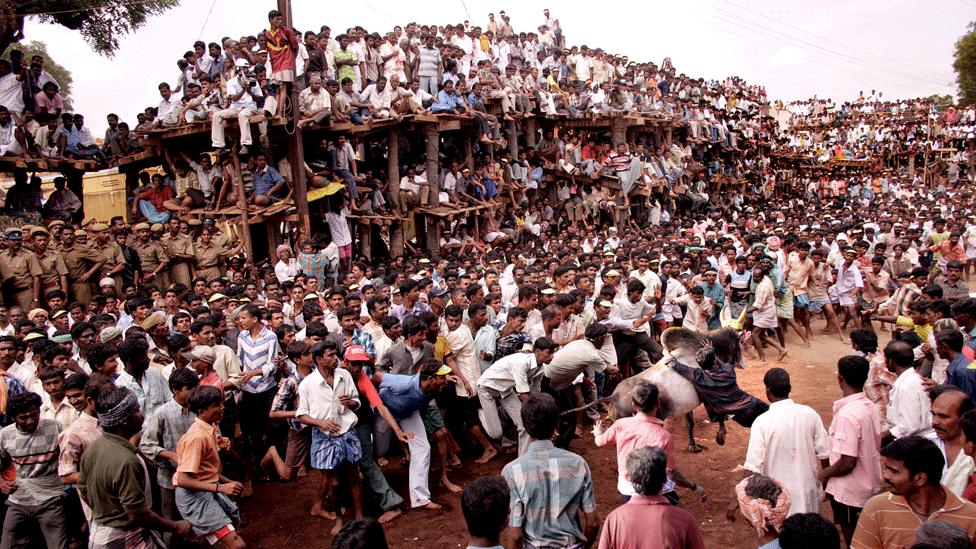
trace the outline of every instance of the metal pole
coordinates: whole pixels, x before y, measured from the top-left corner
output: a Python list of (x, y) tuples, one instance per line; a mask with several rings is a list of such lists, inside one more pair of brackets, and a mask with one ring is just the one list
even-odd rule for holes
[[(292, 171), (293, 195), (297, 215), (301, 224), (300, 233), (300, 239), (309, 238), (311, 234), (309, 213), (307, 183), (306, 179), (302, 132), (298, 126), (299, 114), (299, 93), (297, 82), (288, 86), (290, 90), (289, 96), (291, 105), (291, 112), (284, 111), (288, 121), (287, 127), (291, 127), (292, 131), (288, 133), (288, 156)], [(291, 29), (293, 28), (292, 17), (291, 0), (277, 0), (278, 9), (284, 15), (284, 25)]]

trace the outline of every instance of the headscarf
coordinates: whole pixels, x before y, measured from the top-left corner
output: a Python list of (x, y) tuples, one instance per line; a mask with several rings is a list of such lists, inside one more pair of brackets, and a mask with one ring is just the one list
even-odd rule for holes
[(792, 503), (787, 489), (772, 478), (766, 477), (771, 482), (780, 488), (775, 507), (771, 504), (769, 500), (763, 497), (753, 498), (746, 493), (746, 488), (752, 476), (741, 481), (736, 485), (735, 490), (740, 510), (743, 515), (756, 530), (759, 535), (763, 535), (770, 527), (779, 532), (783, 522), (787, 517)]
[(128, 391), (126, 397), (112, 408), (104, 413), (98, 413), (98, 419), (100, 424), (105, 428), (113, 428), (118, 426), (125, 422), (139, 406), (138, 400), (134, 392)]

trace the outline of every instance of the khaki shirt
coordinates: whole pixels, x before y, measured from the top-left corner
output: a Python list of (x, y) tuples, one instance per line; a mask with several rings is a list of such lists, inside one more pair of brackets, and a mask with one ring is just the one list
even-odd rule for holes
[(11, 288), (17, 290), (32, 289), (34, 283), (33, 278), (41, 276), (42, 272), (41, 267), (36, 255), (30, 251), (22, 248), (15, 253), (8, 249), (0, 253), (0, 272), (4, 281), (10, 281)]
[(169, 259), (162, 245), (157, 242), (151, 241), (144, 243), (140, 241), (132, 246), (140, 258), (141, 266), (141, 270), (143, 274), (148, 274), (156, 271), (159, 266), (168, 263)]
[(54, 286), (60, 288), (61, 281), (60, 277), (68, 274), (68, 269), (62, 254), (47, 247), (44, 254), (40, 255), (36, 254), (42, 270), (41, 275), (42, 287), (47, 288)]
[(64, 261), (67, 267), (70, 281), (74, 283), (97, 263), (103, 259), (99, 253), (90, 247), (75, 244), (70, 248), (66, 249), (63, 253)]
[(194, 247), (192, 241), (188, 235), (180, 234), (173, 238), (168, 232), (161, 239), (161, 243), (171, 260), (171, 263), (182, 262), (180, 259), (176, 259), (175, 255), (194, 255)]
[(101, 269), (102, 276), (113, 276), (108, 274), (117, 266), (126, 263), (121, 247), (113, 241), (111, 241), (103, 246), (96, 242), (94, 245), (101, 258), (105, 261)]
[(198, 243), (195, 250), (196, 264), (196, 269), (207, 269), (221, 266), (221, 261), (228, 257), (233, 250), (228, 250), (223, 247), (217, 246), (212, 240), (210, 244), (206, 246), (201, 243)]

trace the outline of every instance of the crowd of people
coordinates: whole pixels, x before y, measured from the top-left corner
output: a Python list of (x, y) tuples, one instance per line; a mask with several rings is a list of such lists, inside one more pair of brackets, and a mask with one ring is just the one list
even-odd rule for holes
[[(976, 176), (968, 149), (928, 176), (926, 154), (967, 133), (973, 110), (937, 112), (932, 104), (860, 97), (839, 107), (821, 100), (771, 106), (762, 87), (733, 78), (713, 82), (677, 73), (668, 58), (659, 66), (583, 46), (567, 48), (560, 24), (547, 10), (537, 32), (515, 33), (504, 11), (484, 26), (407, 24), (382, 36), (357, 26), (334, 38), (329, 27), (300, 34), (272, 10), (268, 29), (255, 36), (197, 44), (179, 61), (180, 79), (157, 86), (163, 101), (142, 113), (133, 133), (210, 121), (217, 157), (167, 149), (163, 170), (143, 179), (128, 203), (131, 216), (80, 225), (81, 200), (58, 180), (55, 194), (43, 201), (39, 179), (19, 173), (5, 209), (21, 221), (5, 230), (0, 262), (4, 299), (0, 314), (0, 490), (5, 500), (1, 548), (34, 541), (52, 547), (176, 547), (198, 543), (243, 548), (238, 505), (269, 477), (292, 483), (314, 470), (318, 487), (305, 509), (331, 526), (333, 547), (386, 547), (382, 523), (417, 519), (458, 493), (472, 547), (705, 547), (697, 518), (681, 506), (680, 488), (699, 498), (727, 496), (730, 521), (739, 513), (756, 531), (755, 547), (933, 547), (971, 547), (976, 535), (976, 365), (976, 304), (967, 285), (976, 257), (976, 204), (969, 188)], [(285, 153), (267, 132), (293, 85), (299, 89), (298, 119), (304, 126), (424, 113), (469, 116), (478, 121), (474, 171), (448, 146), (438, 182), (428, 182), (423, 156), (410, 143), (393, 143), (406, 161), (395, 197), (385, 182), (383, 153), (341, 134), (306, 153), (308, 174), (331, 189), (319, 232), (277, 247), (269, 263), (247, 257), (236, 229), (210, 215), (191, 219), (189, 209), (236, 203), (238, 187), (256, 207), (280, 202), (293, 192)], [(62, 114), (55, 81), (43, 79), (43, 59), (26, 64), (14, 55), (0, 68), (0, 143), (5, 155), (57, 154), (106, 159), (138, 151), (139, 143), (114, 114), (102, 146), (72, 137), (85, 132), (83, 116)], [(741, 480), (729, 494), (708, 494), (681, 460), (665, 423), (684, 384), (703, 403), (724, 445), (726, 417), (750, 430)], [(357, 210), (409, 212), (434, 192), (442, 205), (484, 205), (480, 235), (462, 214), (445, 222), (437, 259), (416, 252), (380, 260), (354, 254), (348, 215)], [(839, 393), (828, 428), (814, 409), (793, 401), (790, 372), (777, 365), (764, 372), (765, 395), (749, 395), (735, 381), (744, 356), (781, 365), (826, 337), (851, 348), (836, 362)], [(604, 132), (566, 132), (546, 126), (536, 144), (508, 154), (501, 124), (626, 113), (671, 119), (679, 128), (669, 140), (654, 132), (616, 143)], [(829, 179), (773, 168), (770, 152), (874, 161), (906, 146), (911, 160)], [(615, 447), (620, 506), (601, 519), (589, 464), (570, 447), (586, 444)], [(222, 120), (239, 119), (241, 169), (231, 161)], [(387, 477), (399, 455), (409, 462), (405, 494), (394, 491)], [(658, 343), (676, 335), (697, 340), (702, 352), (683, 354)], [(500, 475), (465, 479), (463, 461), (499, 465)], [(649, 381), (660, 367), (678, 373), (672, 380)], [(256, 145), (249, 130), (254, 115), (263, 116)], [(500, 101), (502, 116), (489, 115), (485, 100)], [(786, 109), (794, 118), (781, 125), (774, 115)], [(633, 214), (618, 224), (618, 205)], [(902, 114), (921, 114), (910, 128)], [(832, 512), (820, 515), (825, 494)]]

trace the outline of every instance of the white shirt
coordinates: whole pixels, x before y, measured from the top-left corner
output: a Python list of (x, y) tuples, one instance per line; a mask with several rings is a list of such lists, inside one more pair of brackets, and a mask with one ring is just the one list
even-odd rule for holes
[(3, 77), (0, 77), (0, 105), (7, 107), (8, 111), (19, 116), (24, 109), (23, 90), (21, 81), (17, 79), (17, 74), (11, 73)]
[(922, 383), (922, 378), (913, 368), (909, 368), (900, 374), (892, 385), (889, 393), (890, 401), (887, 410), (887, 418), (891, 426), (890, 433), (896, 438), (913, 435), (924, 436), (931, 436), (934, 432), (932, 428), (931, 403)]
[(515, 353), (500, 359), (490, 366), (480, 377), (477, 382), (477, 386), (497, 391), (503, 394), (513, 390), (518, 393), (528, 393), (532, 391), (539, 392), (543, 370), (538, 364), (534, 353)]
[(301, 269), (295, 258), (290, 258), (286, 264), (284, 261), (279, 260), (275, 266), (275, 271), (276, 277), (280, 283), (287, 281), (293, 281), (295, 277)]
[(566, 344), (555, 353), (550, 363), (544, 366), (545, 376), (550, 379), (551, 385), (554, 390), (562, 390), (568, 386), (582, 373), (588, 368), (601, 373), (607, 366), (597, 348), (589, 341), (585, 339), (579, 339)]
[[(481, 375), (481, 370), (475, 355), (474, 339), (470, 330), (466, 324), (462, 323), (457, 329), (446, 334), (446, 338), (450, 346), (458, 372), (472, 387), (476, 386)], [(471, 397), (476, 395), (469, 394), (463, 383), (455, 383), (456, 394), (461, 397)]]
[(744, 468), (750, 471), (768, 476), (776, 480), (787, 489), (791, 497), (790, 515), (802, 513), (819, 513), (821, 505), (821, 487), (817, 478), (819, 468), (818, 461), (829, 456), (829, 437), (818, 414), (808, 406), (797, 404), (789, 398), (771, 404), (769, 410), (757, 417), (751, 429), (749, 443)]
[(347, 207), (343, 207), (339, 214), (332, 212), (325, 213), (325, 220), (329, 225), (333, 241), (338, 246), (342, 246), (351, 245), (352, 239), (348, 223), (346, 217), (350, 212)]
[(340, 403), (340, 396), (350, 396), (355, 402), (359, 404), (358, 392), (350, 373), (342, 368), (335, 368), (332, 387), (329, 385), (317, 368), (299, 384), (299, 404), (295, 413), (296, 417), (307, 415), (314, 419), (334, 421), (340, 425), (340, 432), (331, 436), (342, 435), (357, 424), (357, 417), (354, 411)]

